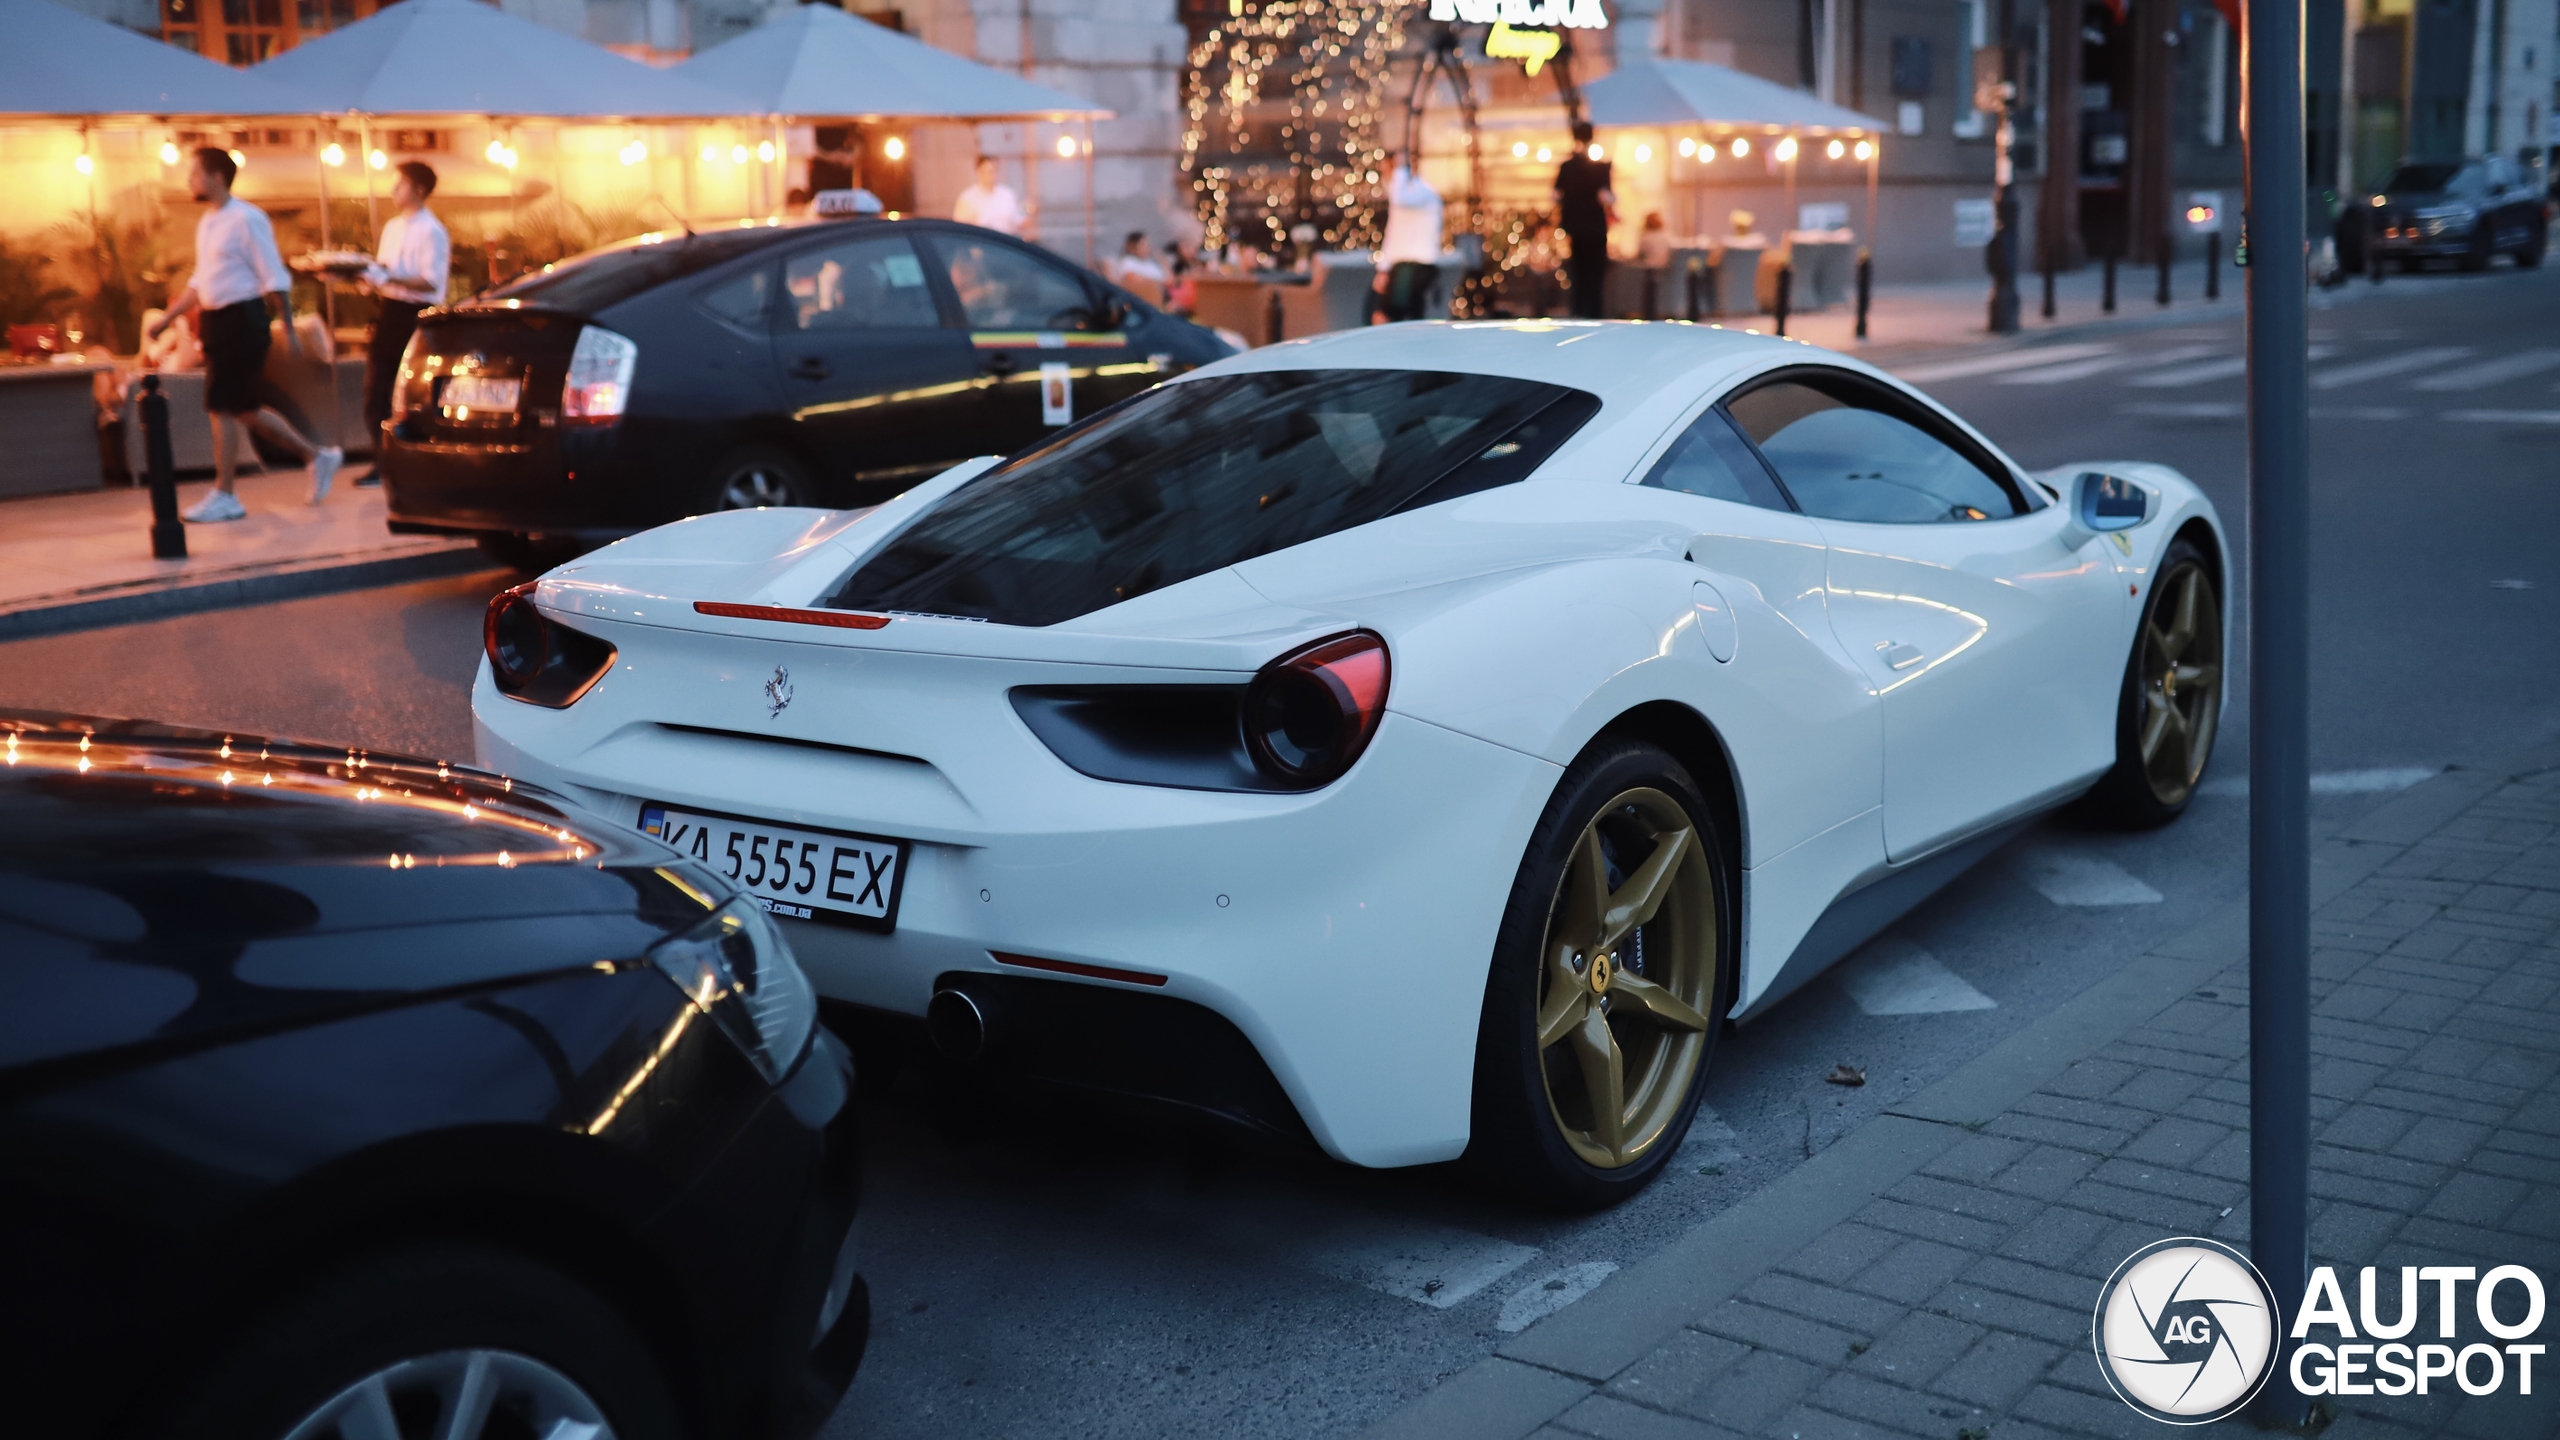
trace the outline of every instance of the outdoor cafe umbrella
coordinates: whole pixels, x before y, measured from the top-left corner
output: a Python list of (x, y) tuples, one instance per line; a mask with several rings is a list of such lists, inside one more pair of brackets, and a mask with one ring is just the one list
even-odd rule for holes
[[(1589, 117), (1594, 126), (1687, 128), (1701, 126), (1768, 133), (1835, 135), (1872, 139), (1880, 133), (1879, 121), (1862, 113), (1728, 67), (1697, 61), (1659, 59), (1629, 63), (1581, 88)], [(1880, 146), (1870, 145), (1867, 158), (1868, 200), (1868, 243), (1872, 246)], [(1791, 207), (1796, 167), (1792, 157), (1785, 162)]]
[(721, 89), (777, 118), (867, 121), (898, 119), (982, 122), (1071, 119), (1085, 121), (1087, 250), (1093, 245), (1090, 121), (1112, 113), (1087, 100), (975, 62), (821, 3), (784, 7), (762, 25), (675, 66), (671, 73)]
[(303, 95), (307, 112), (375, 117), (469, 115), (597, 120), (688, 119), (754, 114), (753, 105), (474, 0), (403, 0), (365, 19), (308, 41), (249, 71)]
[(0, 0), (0, 35), (8, 36), (9, 62), (0, 69), (0, 119), (75, 118), (118, 115), (259, 116), (308, 114), (311, 106), (288, 89), (44, 0)]

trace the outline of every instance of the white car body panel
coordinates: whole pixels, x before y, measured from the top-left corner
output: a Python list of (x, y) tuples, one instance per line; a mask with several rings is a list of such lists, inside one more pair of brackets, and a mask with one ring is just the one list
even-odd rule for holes
[[(996, 969), (995, 950), (1166, 975), (1165, 993), (1209, 1007), (1244, 1031), (1326, 1151), (1365, 1166), (1446, 1160), (1466, 1146), (1476, 1027), (1493, 935), (1530, 833), (1565, 767), (1606, 728), (1641, 707), (1676, 707), (1705, 721), (1725, 751), (1738, 810), (1739, 1014), (1756, 1013), (1859, 938), (1860, 911), (1943, 882), (2016, 819), (2077, 793), (2112, 764), (2117, 696), (2146, 577), (2179, 527), (2198, 521), (2226, 555), (2212, 508), (2190, 482), (2165, 467), (2119, 462), (2047, 472), (2055, 491), (2084, 467), (2131, 477), (2159, 494), (2155, 519), (2066, 549), (2063, 506), (1974, 524), (1851, 525), (1637, 485), (1690, 421), (1747, 378), (1789, 364), (1864, 365), (1796, 344), (1686, 326), (1512, 322), (1392, 326), (1263, 348), (1196, 373), (1339, 367), (1459, 370), (1550, 380), (1599, 394), (1603, 409), (1526, 480), (1343, 531), (1042, 628), (901, 615), (872, 631), (703, 616), (692, 602), (817, 605), (865, 555), (994, 462), (971, 461), (870, 512), (759, 511), (700, 517), (625, 540), (542, 578), (539, 608), (618, 648), (613, 671), (565, 710), (512, 701), (483, 667), (473, 695), (480, 764), (558, 788), (629, 824), (645, 800), (914, 841), (893, 934), (783, 921), (823, 994), (891, 1011), (921, 1013), (939, 975)], [(1357, 626), (1384, 637), (1394, 664), (1385, 720), (1350, 773), (1313, 793), (1227, 793), (1100, 781), (1069, 768), (1015, 715), (1006, 691), (1030, 683), (1243, 683), (1277, 654)], [(1903, 643), (1923, 658), (1897, 671), (1884, 651)]]

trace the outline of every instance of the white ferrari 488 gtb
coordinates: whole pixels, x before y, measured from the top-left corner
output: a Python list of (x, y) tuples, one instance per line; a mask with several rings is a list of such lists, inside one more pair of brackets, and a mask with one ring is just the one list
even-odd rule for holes
[(1761, 1013), (2048, 809), (2079, 799), (2128, 825), (2174, 819), (2207, 765), (2219, 717), (2228, 547), (2209, 501), (2181, 475), (2153, 464), (2095, 461), (2030, 475), (1952, 414), (1873, 369), (1803, 344), (1689, 325), (1508, 321), (1387, 326), (1262, 348), (1164, 383), (1009, 459), (969, 462), (868, 513), (777, 509), (700, 516), (626, 540), (496, 598), (474, 697), (480, 764), (552, 787), (721, 869), (765, 899), (824, 995), (916, 1017), (946, 1054), (1209, 1111), (1371, 1167), (1471, 1157), (1528, 1194), (1587, 1207), (1633, 1193), (1680, 1144), (1725, 1020)]

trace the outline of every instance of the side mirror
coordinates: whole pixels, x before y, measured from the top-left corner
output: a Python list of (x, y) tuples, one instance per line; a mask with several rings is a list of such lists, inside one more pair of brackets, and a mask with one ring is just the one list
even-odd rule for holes
[(2060, 538), (2067, 549), (2076, 550), (2095, 536), (2130, 530), (2148, 522), (2156, 515), (2158, 497), (2154, 491), (2125, 478), (2086, 470), (2073, 478), (2068, 496), (2070, 518)]

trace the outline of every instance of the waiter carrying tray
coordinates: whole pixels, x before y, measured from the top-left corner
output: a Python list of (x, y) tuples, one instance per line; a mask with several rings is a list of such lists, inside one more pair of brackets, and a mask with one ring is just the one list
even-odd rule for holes
[(246, 513), (236, 496), (232, 457), (236, 443), (234, 426), (246, 426), (299, 453), (311, 472), (310, 504), (324, 501), (344, 454), (338, 446), (318, 446), (280, 412), (300, 409), (262, 370), (270, 343), (270, 316), (283, 319), (287, 345), (298, 358), (304, 353), (291, 322), (290, 279), (266, 214), (229, 193), (238, 166), (229, 153), (214, 146), (196, 149), (187, 176), (191, 195), (207, 207), (195, 230), (195, 269), (186, 288), (149, 332), (154, 340), (181, 316), (197, 312), (205, 364), (205, 403), (213, 430), (216, 477), (214, 489), (182, 514), (189, 522), (208, 523), (241, 519)]
[[(445, 302), (449, 278), (450, 242), (448, 231), (426, 205), (437, 184), (436, 172), (423, 162), (408, 161), (399, 165), (391, 196), (397, 211), (382, 227), (374, 263), (366, 272), (363, 288), (378, 297), (379, 307), (368, 347), (364, 395), (364, 417), (380, 455), (381, 433), (390, 418), (392, 396), (401, 361), (422, 310)], [(379, 484), (379, 466), (356, 484)]]

